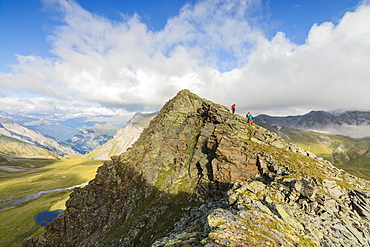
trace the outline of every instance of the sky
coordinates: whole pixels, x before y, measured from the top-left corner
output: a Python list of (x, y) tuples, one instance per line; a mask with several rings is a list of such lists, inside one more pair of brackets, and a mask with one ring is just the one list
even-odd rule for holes
[(250, 110), (254, 115), (265, 114), (278, 116), (304, 114), (312, 110), (338, 111), (353, 110), (370, 110), (370, 0), (173, 0), (0, 0), (0, 110), (12, 113), (37, 113), (76, 114), (81, 113), (130, 115), (135, 112), (152, 112), (158, 110), (181, 89), (188, 89), (201, 97), (229, 107), (234, 103), (237, 107), (236, 113), (243, 115)]

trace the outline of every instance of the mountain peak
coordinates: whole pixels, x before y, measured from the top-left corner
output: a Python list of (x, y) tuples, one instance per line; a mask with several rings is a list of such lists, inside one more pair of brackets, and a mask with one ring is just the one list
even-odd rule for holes
[(185, 113), (192, 111), (193, 111), (199, 107), (202, 102), (208, 102), (208, 101), (199, 97), (198, 95), (194, 94), (188, 90), (187, 89), (183, 89), (177, 93), (177, 95), (166, 103), (161, 110), (161, 112), (167, 112), (171, 111)]
[[(130, 149), (106, 162), (100, 167), (96, 176), (84, 189), (75, 189), (66, 205), (68, 209), (54, 221), (46, 226), (46, 231), (39, 238), (26, 239), (24, 246), (170, 246), (204, 246), (225, 245), (242, 246), (252, 242), (259, 246), (293, 246), (305, 241), (313, 246), (322, 242), (332, 246), (334, 240), (326, 239), (326, 233), (335, 234), (326, 221), (321, 223), (321, 216), (343, 228), (338, 218), (342, 213), (348, 222), (367, 225), (369, 220), (351, 217), (349, 212), (367, 214), (368, 204), (356, 203), (352, 198), (368, 200), (365, 194), (355, 192), (354, 188), (365, 189), (368, 185), (362, 180), (354, 178), (325, 161), (318, 159), (296, 146), (286, 142), (276, 135), (257, 125), (249, 125), (244, 117), (230, 113), (226, 107), (201, 98), (187, 90), (182, 90), (175, 97), (168, 101)], [(350, 238), (356, 244), (368, 241), (370, 236), (366, 235), (363, 241)], [(339, 240), (347, 241), (352, 235), (346, 233)]]

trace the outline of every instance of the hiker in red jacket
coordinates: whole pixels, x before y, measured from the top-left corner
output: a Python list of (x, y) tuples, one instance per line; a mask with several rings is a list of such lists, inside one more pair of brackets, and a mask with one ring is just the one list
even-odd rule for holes
[(234, 103), (231, 107), (231, 110), (234, 115), (236, 109), (236, 105)]

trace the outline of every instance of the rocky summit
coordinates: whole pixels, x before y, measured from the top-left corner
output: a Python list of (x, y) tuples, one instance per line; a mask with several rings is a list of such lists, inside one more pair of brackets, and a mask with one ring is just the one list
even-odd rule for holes
[(66, 204), (67, 208), (57, 219), (45, 227), (45, 231), (41, 236), (27, 239), (23, 242), (25, 246), (232, 246), (370, 246), (370, 187), (367, 181), (357, 178), (337, 168), (330, 163), (311, 154), (292, 144), (286, 142), (276, 135), (257, 125), (249, 125), (244, 117), (229, 112), (227, 108), (201, 98), (187, 90), (182, 90), (172, 99), (168, 101), (130, 149), (120, 155), (114, 156), (100, 167), (95, 178), (86, 187), (74, 190)]

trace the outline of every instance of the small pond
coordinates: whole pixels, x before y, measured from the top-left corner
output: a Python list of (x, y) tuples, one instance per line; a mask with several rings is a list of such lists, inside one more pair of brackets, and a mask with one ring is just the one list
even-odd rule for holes
[(65, 211), (63, 210), (56, 210), (52, 211), (45, 211), (41, 212), (34, 216), (35, 223), (41, 226), (44, 226), (49, 223), (55, 220), (59, 214), (60, 214)]

